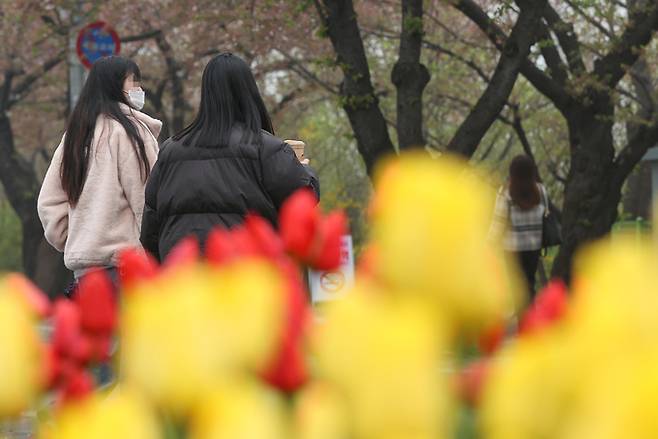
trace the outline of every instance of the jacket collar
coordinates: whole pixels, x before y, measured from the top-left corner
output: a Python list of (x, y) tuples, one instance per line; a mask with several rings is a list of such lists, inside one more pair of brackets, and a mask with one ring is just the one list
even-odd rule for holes
[(152, 133), (155, 138), (159, 136), (162, 126), (162, 122), (159, 120), (151, 117), (144, 113), (132, 108), (125, 104), (120, 102), (119, 106), (124, 114), (131, 116), (135, 118), (146, 125)]

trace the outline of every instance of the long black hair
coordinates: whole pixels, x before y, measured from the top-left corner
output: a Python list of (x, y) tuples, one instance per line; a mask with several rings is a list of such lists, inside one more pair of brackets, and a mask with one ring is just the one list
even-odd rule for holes
[(538, 172), (535, 163), (532, 158), (527, 155), (522, 154), (514, 157), (510, 165), (510, 176), (509, 191), (512, 201), (523, 210), (527, 210), (536, 206), (540, 203), (540, 194), (538, 186)]
[(131, 60), (117, 56), (110, 56), (98, 60), (93, 64), (75, 107), (71, 113), (67, 125), (63, 148), (63, 155), (60, 176), (63, 188), (67, 194), (69, 202), (74, 206), (79, 201), (84, 185), (89, 164), (91, 144), (94, 136), (95, 127), (98, 116), (102, 114), (115, 120), (122, 125), (131, 141), (140, 163), (140, 171), (144, 182), (148, 178), (150, 166), (143, 141), (136, 127), (121, 110), (119, 103), (131, 106), (123, 90), (124, 81), (131, 73), (138, 82), (142, 78), (138, 66)]
[(262, 140), (261, 129), (274, 134), (271, 120), (259, 91), (253, 75), (247, 63), (237, 56), (230, 53), (222, 53), (211, 59), (205, 68), (202, 77), (201, 98), (198, 112), (193, 122), (180, 132), (173, 136), (174, 140), (184, 139), (182, 144), (189, 145), (193, 140), (196, 145), (204, 147), (227, 146), (229, 142), (231, 131), (236, 123), (242, 124), (245, 130), (242, 140), (251, 139), (258, 143)]

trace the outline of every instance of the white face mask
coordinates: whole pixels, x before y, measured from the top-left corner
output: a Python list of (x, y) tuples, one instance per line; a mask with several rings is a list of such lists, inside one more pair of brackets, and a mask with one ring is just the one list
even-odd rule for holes
[(145, 100), (145, 92), (140, 88), (138, 89), (132, 89), (128, 91), (128, 96), (131, 103), (137, 110), (141, 110), (144, 106)]

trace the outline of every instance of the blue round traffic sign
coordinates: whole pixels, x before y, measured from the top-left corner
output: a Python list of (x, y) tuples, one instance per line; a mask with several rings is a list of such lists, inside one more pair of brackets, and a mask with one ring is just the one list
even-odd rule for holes
[(97, 21), (86, 26), (80, 30), (77, 40), (77, 53), (80, 60), (85, 67), (90, 68), (95, 61), (105, 56), (116, 55), (120, 53), (120, 40), (115, 30), (106, 23), (102, 21)]

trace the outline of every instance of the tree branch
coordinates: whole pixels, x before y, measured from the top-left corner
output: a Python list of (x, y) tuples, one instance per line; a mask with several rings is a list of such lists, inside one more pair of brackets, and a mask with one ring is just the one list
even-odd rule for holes
[(389, 135), (386, 123), (378, 103), (371, 80), (368, 64), (353, 5), (352, 0), (315, 0), (316, 7), (328, 34), (337, 57), (338, 64), (342, 71), (344, 76), (341, 88), (342, 105), (347, 115), (356, 138), (359, 151), (364, 159), (368, 173), (372, 175), (375, 163), (378, 159), (387, 154), (395, 151)]
[[(567, 93), (554, 79), (547, 75), (539, 69), (529, 60), (524, 60), (521, 65), (520, 71), (533, 85), (537, 90), (551, 100), (560, 111), (566, 112), (568, 104), (571, 99)], [(478, 4), (471, 0), (455, 0), (454, 6), (459, 10), (481, 29), (499, 51), (503, 50), (504, 44), (507, 39), (506, 35), (487, 15)]]
[(2, 89), (0, 93), (0, 113), (4, 112), (8, 108), (9, 104), (10, 94), (14, 73), (11, 69), (4, 72), (4, 80), (2, 85)]
[(489, 83), (491, 79), (476, 63), (463, 57), (455, 52), (448, 49), (436, 43), (434, 43), (424, 40), (423, 42), (424, 46), (437, 52), (442, 53), (451, 57), (459, 61), (476, 72), (481, 79), (486, 83)]
[(593, 19), (591, 15), (584, 11), (577, 3), (572, 0), (565, 0), (566, 3), (573, 9), (586, 21), (595, 27), (603, 34), (612, 40), (616, 38), (616, 37), (612, 31), (608, 29), (599, 22)]
[(654, 1), (642, 2), (637, 6), (629, 10), (629, 15), (628, 25), (621, 36), (606, 55), (596, 60), (594, 64), (594, 76), (605, 85), (610, 88), (615, 88), (619, 82), (625, 75), (629, 66), (633, 66), (641, 54), (638, 48), (644, 47), (650, 42), (654, 31), (658, 29), (658, 4)]
[(508, 141), (496, 160), (496, 163), (500, 163), (509, 153), (514, 143), (513, 141), (513, 137), (509, 135), (508, 140)]
[[(554, 43), (553, 38), (548, 29), (543, 23), (540, 23), (539, 29), (540, 39), (543, 40), (541, 45), (540, 50), (548, 67), (550, 74), (561, 87), (565, 85), (568, 79), (568, 73), (567, 68), (562, 59)], [(550, 41), (550, 44), (545, 42)]]
[[(475, 71), (478, 76), (486, 83), (490, 82), (490, 77), (474, 62), (464, 57), (440, 44), (423, 39), (421, 44), (426, 48), (438, 53), (443, 54), (455, 59)], [(383, 38), (399, 40), (400, 36), (389, 32), (379, 31), (372, 29), (364, 29), (368, 34)]]
[(575, 34), (573, 25), (564, 21), (553, 7), (548, 2), (544, 12), (544, 16), (549, 26), (556, 36), (566, 56), (570, 72), (577, 76), (587, 71), (583, 60), (580, 44)]
[[(438, 93), (436, 96), (447, 100), (452, 101), (460, 105), (465, 108), (469, 109), (473, 107), (473, 104), (469, 102), (462, 98), (442, 93)], [(513, 125), (513, 121), (504, 116), (501, 111), (497, 116), (498, 120), (507, 125), (511, 126)], [(511, 107), (512, 104), (508, 103), (506, 104)]]
[(24, 98), (28, 93), (33, 84), (65, 59), (65, 52), (63, 50), (51, 58), (47, 60), (35, 71), (27, 75), (19, 82), (16, 85), (11, 92), (9, 99), (7, 102), (6, 110), (10, 108)]
[(614, 169), (613, 177), (616, 181), (623, 182), (637, 164), (646, 153), (648, 149), (654, 146), (658, 143), (658, 118), (654, 117), (652, 124), (643, 124), (636, 129), (635, 133), (624, 148), (619, 153), (614, 161)]
[(523, 127), (518, 104), (513, 106), (513, 123), (512, 125), (515, 132), (520, 141), (525, 154), (529, 156), (536, 163), (535, 157), (525, 131)]
[(167, 75), (172, 87), (172, 107), (171, 129), (175, 132), (179, 132), (184, 128), (185, 122), (185, 107), (184, 85), (183, 80), (187, 73), (176, 58), (174, 51), (169, 42), (163, 33), (159, 32), (155, 37), (156, 44), (163, 56), (165, 61)]
[[(477, 160), (481, 162), (487, 159), (491, 152), (492, 152), (503, 132), (502, 130), (498, 130), (493, 136), (493, 138), (487, 147), (482, 154)], [(510, 140), (511, 136), (508, 136), (508, 142), (512, 141)]]
[(524, 0), (519, 2), (522, 8), (510, 36), (505, 41), (497, 67), (487, 88), (475, 106), (460, 127), (450, 143), (448, 149), (468, 158), (472, 156), (486, 132), (502, 110), (516, 82), (521, 66), (527, 59), (530, 49), (536, 38), (536, 29), (541, 17), (542, 11), (546, 4), (546, 0)]
[(119, 38), (122, 43), (126, 43), (146, 40), (157, 37), (163, 32), (158, 29), (156, 30), (151, 30), (138, 34)]
[(301, 77), (310, 82), (316, 83), (316, 84), (333, 94), (340, 94), (339, 88), (335, 85), (321, 79), (307, 68), (299, 61), (287, 53), (279, 49), (275, 48), (274, 51), (282, 55), (287, 61), (287, 67)]
[(450, 26), (447, 25), (440, 20), (432, 13), (427, 14), (428, 19), (438, 25), (442, 29), (450, 35), (454, 40), (459, 42), (469, 47), (481, 50), (487, 50), (491, 48), (465, 39), (457, 32)]
[(423, 133), (423, 111), (422, 100), (423, 92), (430, 79), (430, 74), (428, 70), (420, 61), (423, 30), (423, 0), (402, 0), (402, 20), (398, 60), (394, 66), (391, 75), (391, 80), (397, 90), (397, 124), (398, 142), (400, 149), (413, 148), (423, 148), (425, 144)]
[(273, 118), (284, 109), (288, 104), (296, 99), (299, 95), (301, 93), (308, 87), (299, 86), (286, 94), (281, 98), (278, 103), (274, 106), (270, 112)]

